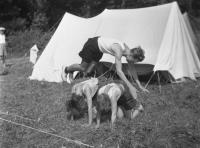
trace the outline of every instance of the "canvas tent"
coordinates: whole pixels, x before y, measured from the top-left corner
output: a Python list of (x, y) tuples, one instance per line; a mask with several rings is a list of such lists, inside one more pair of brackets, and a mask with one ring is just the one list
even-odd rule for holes
[(187, 26), (188, 30), (190, 34), (190, 36), (195, 46), (197, 54), (200, 60), (200, 41), (199, 41), (197, 36), (193, 30), (189, 17), (187, 12), (186, 11), (183, 15), (183, 17)]
[[(65, 14), (54, 34), (35, 65), (30, 79), (41, 80), (52, 82), (62, 82), (61, 73), (63, 65), (69, 65), (75, 63), (79, 63), (81, 60), (78, 54), (84, 44), (89, 37), (100, 36), (112, 37), (126, 42), (130, 47), (134, 47), (140, 44), (144, 50), (145, 48), (145, 59), (141, 64), (147, 64), (154, 65), (153, 71), (167, 71), (176, 79), (186, 77), (193, 79), (200, 76), (200, 62), (196, 52), (195, 46), (183, 16), (180, 11), (177, 3), (173, 2), (168, 4), (146, 8), (134, 9), (106, 10), (97, 16), (92, 18), (81, 18), (65, 12)], [(104, 55), (101, 61), (114, 62), (114, 58), (108, 55)], [(125, 62), (124, 58), (122, 62)]]

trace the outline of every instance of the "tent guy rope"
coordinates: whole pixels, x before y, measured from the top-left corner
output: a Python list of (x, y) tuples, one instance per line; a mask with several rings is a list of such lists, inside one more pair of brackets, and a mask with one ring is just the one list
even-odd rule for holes
[(16, 118), (16, 117), (27, 120), (31, 121), (38, 122), (38, 120), (32, 119), (25, 117), (24, 117), (14, 114), (8, 112), (4, 112), (0, 111), (0, 114), (3, 115), (8, 115), (12, 116)]
[(40, 129), (33, 128), (33, 127), (22, 124), (9, 120), (5, 119), (0, 117), (0, 120), (10, 123), (16, 125), (24, 127), (35, 131), (49, 135), (55, 137), (60, 138), (68, 142), (74, 143), (80, 145), (86, 146), (92, 148), (94, 148), (94, 146), (89, 145), (77, 140), (73, 140), (59, 135), (51, 133), (48, 132)]

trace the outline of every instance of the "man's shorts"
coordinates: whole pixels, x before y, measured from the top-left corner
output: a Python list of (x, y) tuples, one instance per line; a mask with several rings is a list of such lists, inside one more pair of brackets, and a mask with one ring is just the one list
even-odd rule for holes
[(79, 52), (79, 56), (83, 59), (82, 60), (88, 63), (91, 63), (92, 61), (99, 62), (100, 59), (102, 58), (103, 54), (100, 50), (98, 46), (98, 37), (93, 37), (95, 38), (89, 38), (85, 44), (84, 43), (83, 49)]

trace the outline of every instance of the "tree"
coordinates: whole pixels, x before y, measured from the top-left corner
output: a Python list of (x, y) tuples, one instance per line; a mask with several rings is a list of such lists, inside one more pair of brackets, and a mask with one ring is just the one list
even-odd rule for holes
[(20, 14), (20, 10), (22, 10), (14, 5), (13, 4), (13, 0), (1, 0), (0, 3), (0, 20), (2, 21), (1, 23), (4, 21), (11, 19), (14, 17), (18, 16)]

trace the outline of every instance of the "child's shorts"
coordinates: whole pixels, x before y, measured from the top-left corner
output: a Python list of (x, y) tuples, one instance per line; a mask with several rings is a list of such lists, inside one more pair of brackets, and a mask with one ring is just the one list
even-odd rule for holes
[(92, 61), (99, 62), (100, 59), (102, 58), (103, 54), (100, 50), (98, 46), (98, 37), (93, 37), (95, 38), (89, 38), (85, 44), (84, 45), (82, 51), (80, 51), (79, 55), (82, 59), (84, 61), (88, 63), (91, 63)]
[(117, 106), (121, 106), (127, 111), (128, 110), (135, 109), (139, 106), (139, 102), (135, 99), (128, 93), (127, 94), (123, 94), (119, 99), (117, 104), (119, 105)]

